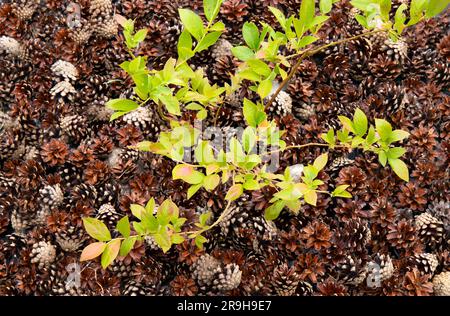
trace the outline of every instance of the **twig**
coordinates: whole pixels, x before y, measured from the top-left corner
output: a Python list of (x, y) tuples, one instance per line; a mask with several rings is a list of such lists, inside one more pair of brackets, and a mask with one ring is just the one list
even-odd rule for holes
[[(288, 75), (281, 83), (277, 89), (272, 95), (265, 107), (266, 111), (275, 100), (277, 96), (292, 78), (294, 76), (301, 64), (304, 59), (313, 55), (327, 48), (349, 42), (359, 38), (365, 37), (371, 35), (382, 32), (385, 30), (376, 30), (364, 33), (348, 38), (340, 40), (317, 47), (319, 48), (303, 51), (298, 54), (300, 56), (296, 63), (292, 68)], [(288, 57), (296, 57), (297, 54), (295, 54)]]

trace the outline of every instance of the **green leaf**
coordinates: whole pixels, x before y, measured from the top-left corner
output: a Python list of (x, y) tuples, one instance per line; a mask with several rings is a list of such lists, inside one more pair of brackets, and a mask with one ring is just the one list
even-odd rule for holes
[(213, 24), (210, 28), (210, 31), (216, 31), (223, 32), (225, 29), (225, 24), (221, 21), (216, 22), (214, 25)]
[(283, 209), (285, 205), (285, 202), (281, 200), (280, 200), (271, 205), (265, 209), (265, 215), (264, 215), (266, 220), (275, 220), (279, 215)]
[(428, 5), (426, 9), (426, 16), (427, 18), (431, 18), (437, 15), (446, 9), (449, 4), (450, 4), (450, 0), (429, 0)]
[(124, 239), (120, 247), (119, 254), (122, 258), (123, 257), (127, 256), (130, 251), (132, 250), (137, 239), (133, 236), (134, 237), (129, 237)]
[(312, 22), (315, 14), (315, 0), (302, 0), (300, 8), (300, 19), (304, 24), (306, 28), (308, 28)]
[(317, 157), (314, 162), (313, 165), (316, 169), (318, 171), (322, 170), (326, 165), (328, 160), (328, 154), (325, 153)]
[(245, 97), (243, 104), (243, 111), (244, 117), (249, 126), (256, 128), (259, 124), (265, 120), (267, 116), (266, 115), (263, 110), (260, 110), (256, 104), (246, 98)]
[(195, 242), (196, 246), (200, 249), (203, 249), (203, 244), (207, 242), (208, 241), (205, 237), (201, 235), (197, 235), (195, 238)]
[(136, 204), (131, 204), (130, 207), (130, 209), (132, 213), (136, 218), (141, 219), (142, 219), (142, 214), (146, 212), (146, 210), (143, 206)]
[(232, 186), (228, 191), (225, 198), (228, 201), (233, 201), (239, 198), (243, 193), (243, 188), (242, 184), (236, 184)]
[(196, 49), (196, 52), (200, 52), (207, 49), (214, 44), (215, 44), (222, 33), (223, 32), (215, 31), (214, 32), (208, 33), (199, 43)]
[(320, 11), (322, 14), (326, 14), (330, 12), (332, 8), (332, 0), (320, 0), (319, 5)]
[(268, 79), (261, 81), (258, 87), (257, 91), (261, 99), (265, 99), (270, 93), (272, 89), (272, 81)]
[(99, 241), (107, 241), (111, 240), (111, 235), (106, 225), (101, 221), (95, 218), (86, 217), (88, 218), (83, 218), (83, 222), (85, 229), (90, 236)]
[(314, 36), (305, 36), (297, 43), (298, 48), (302, 48), (313, 43), (318, 40), (318, 38)]
[(389, 139), (390, 143), (391, 143), (395, 142), (400, 141), (408, 137), (409, 137), (409, 133), (405, 131), (401, 130), (394, 130), (390, 135)]
[(317, 202), (317, 193), (313, 190), (308, 190), (303, 196), (305, 202), (311, 205), (316, 206)]
[(165, 253), (169, 250), (172, 244), (169, 236), (165, 230), (164, 232), (156, 234), (153, 236), (155, 241), (158, 245), (163, 251)]
[(112, 114), (110, 118), (110, 120), (111, 122), (120, 117), (128, 113), (126, 112), (116, 112)]
[(118, 111), (127, 112), (135, 110), (140, 106), (135, 102), (131, 100), (127, 99), (112, 99), (114, 100), (110, 100), (106, 103), (106, 107), (113, 110)]
[(252, 22), (245, 22), (242, 29), (243, 37), (248, 47), (255, 51), (258, 50), (259, 46), (259, 37), (260, 35), (257, 26)]
[(185, 240), (183, 236), (179, 234), (173, 234), (171, 237), (171, 242), (174, 244), (180, 244), (184, 242)]
[(353, 126), (355, 133), (359, 136), (363, 137), (365, 134), (367, 130), (368, 126), (368, 121), (366, 116), (363, 111), (361, 111), (358, 107), (355, 111), (353, 119)]
[(345, 129), (349, 131), (354, 132), (353, 122), (348, 118), (344, 116), (338, 116), (338, 118), (342, 124), (344, 128)]
[(395, 18), (394, 29), (398, 32), (396, 33), (401, 34), (404, 28), (406, 27), (404, 23), (406, 20), (406, 16), (403, 12), (408, 8), (406, 4), (402, 3), (397, 9), (395, 14)]
[(218, 14), (223, 0), (203, 0), (204, 12), (205, 16), (207, 19), (207, 20), (211, 22), (212, 21), (216, 18)]
[(187, 30), (183, 30), (183, 31), (180, 35), (179, 40), (177, 46), (178, 52), (178, 56), (182, 59), (184, 60), (189, 58), (193, 56), (192, 47), (193, 42), (190, 34)]
[(332, 146), (334, 146), (336, 141), (335, 138), (334, 130), (332, 127), (331, 130), (330, 128), (326, 134), (324, 133), (321, 134), (321, 138), (327, 143)]
[(368, 29), (369, 28), (368, 23), (366, 17), (365, 17), (361, 15), (357, 14), (356, 16), (355, 14), (355, 19), (357, 20), (360, 25), (361, 25), (366, 29)]
[(106, 247), (106, 243), (102, 242), (95, 242), (90, 244), (86, 247), (83, 250), (80, 257), (80, 262), (85, 261), (93, 259), (101, 255)]
[(269, 6), (269, 9), (275, 17), (279, 23), (282, 28), (285, 29), (286, 27), (286, 18), (284, 14), (278, 9), (274, 7)]
[(133, 40), (138, 43), (139, 43), (145, 40), (146, 34), (147, 36), (148, 30), (146, 29), (141, 29), (134, 35)]
[(403, 180), (407, 182), (409, 181), (409, 171), (407, 166), (402, 160), (395, 158), (388, 158), (388, 160), (389, 164), (395, 173)]
[(204, 213), (199, 216), (199, 222), (202, 227), (205, 227), (208, 220), (211, 218), (212, 214), (211, 212), (206, 212), (208, 213)]
[(231, 161), (239, 163), (244, 161), (246, 156), (244, 152), (241, 144), (237, 139), (233, 137), (230, 141), (230, 152), (227, 153), (227, 158), (228, 156), (231, 160)]
[(238, 46), (236, 47), (232, 47), (232, 49), (231, 50), (233, 55), (240, 60), (245, 61), (249, 60), (253, 58), (254, 58), (254, 52), (249, 48), (245, 46)]
[(106, 269), (115, 259), (119, 253), (121, 244), (121, 242), (119, 239), (116, 239), (109, 241), (102, 255), (101, 260), (101, 264), (104, 269)]
[(203, 179), (203, 185), (206, 190), (210, 192), (216, 188), (220, 182), (220, 176), (216, 174), (212, 174), (207, 176)]
[(169, 113), (173, 114), (174, 115), (181, 115), (181, 113), (178, 99), (175, 96), (171, 95), (159, 95), (159, 98), (161, 101), (165, 106)]
[(392, 133), (392, 127), (390, 123), (383, 119), (375, 119), (375, 122), (376, 130), (383, 141), (385, 141), (389, 139)]
[(191, 185), (188, 190), (187, 193), (187, 199), (190, 199), (202, 186), (202, 184), (198, 184), (194, 185)]
[(189, 32), (193, 37), (199, 41), (202, 37), (204, 33), (204, 30), (203, 23), (200, 17), (194, 12), (188, 9), (178, 9), (181, 21), (184, 26)]
[(242, 135), (242, 142), (244, 150), (249, 154), (252, 150), (256, 143), (256, 133), (254, 128), (250, 126), (248, 126), (244, 131)]
[(247, 60), (247, 63), (252, 70), (258, 74), (264, 76), (265, 78), (269, 76), (271, 74), (271, 70), (267, 64), (262, 61), (258, 59), (249, 59), (251, 60)]
[(396, 159), (396, 158), (400, 158), (406, 151), (404, 148), (398, 147), (389, 148), (389, 149), (387, 153), (387, 158)]
[(130, 225), (129, 221), (128, 216), (124, 216), (122, 219), (117, 222), (116, 229), (121, 233), (123, 237), (129, 237), (130, 235)]
[(259, 182), (253, 179), (248, 179), (244, 182), (243, 187), (246, 190), (259, 190), (261, 188)]
[(378, 157), (380, 164), (384, 167), (386, 164), (387, 160), (387, 156), (385, 152), (384, 151), (380, 151), (378, 155)]

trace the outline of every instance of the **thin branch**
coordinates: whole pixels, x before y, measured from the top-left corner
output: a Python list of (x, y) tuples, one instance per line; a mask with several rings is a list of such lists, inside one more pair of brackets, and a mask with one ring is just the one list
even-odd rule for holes
[[(340, 40), (320, 46), (315, 49), (309, 49), (305, 51), (298, 53), (300, 57), (299, 58), (296, 63), (292, 68), (288, 75), (281, 83), (277, 89), (273, 94), (268, 102), (265, 107), (266, 111), (275, 100), (277, 96), (293, 77), (297, 71), (301, 64), (304, 59), (313, 55), (327, 48), (345, 43), (364, 37), (385, 31), (383, 30), (376, 30), (368, 32), (364, 33), (348, 38)], [(290, 57), (296, 57), (296, 54), (289, 56)]]

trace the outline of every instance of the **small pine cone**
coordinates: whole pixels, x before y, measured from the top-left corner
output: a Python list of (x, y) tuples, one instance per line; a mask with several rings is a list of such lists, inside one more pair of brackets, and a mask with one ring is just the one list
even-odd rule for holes
[(62, 80), (73, 81), (77, 80), (78, 76), (78, 71), (76, 67), (71, 63), (66, 61), (60, 60), (56, 61), (51, 67), (52, 72), (57, 76), (61, 78)]
[(172, 294), (176, 296), (193, 296), (197, 293), (198, 289), (196, 285), (194, 280), (183, 275), (178, 275), (170, 282), (171, 292)]
[(92, 185), (83, 183), (82, 184), (74, 186), (71, 192), (72, 199), (75, 201), (87, 201), (91, 202), (96, 200), (97, 196), (97, 192), (96, 188)]
[(437, 201), (427, 207), (427, 212), (439, 220), (442, 221), (446, 230), (450, 230), (450, 202), (445, 201), (443, 200), (439, 200), (441, 201)]
[(313, 287), (309, 282), (303, 281), (299, 281), (295, 294), (297, 296), (312, 296), (313, 292)]
[(216, 273), (217, 269), (220, 269), (220, 261), (208, 254), (203, 254), (197, 261), (193, 263), (191, 267), (192, 271), (192, 277), (197, 281), (200, 286), (207, 286), (212, 283)]
[(157, 287), (153, 284), (149, 285), (147, 285), (135, 280), (129, 280), (125, 285), (123, 291), (122, 290), (122, 295), (127, 296), (156, 296), (158, 293)]
[(381, 254), (378, 253), (373, 257), (372, 261), (367, 264), (367, 284), (371, 287), (377, 287), (381, 286), (381, 282), (390, 279), (394, 273), (394, 267), (391, 259), (389, 255)]
[(13, 38), (5, 36), (1, 36), (0, 39), (0, 53), (5, 53), (11, 57), (16, 58), (22, 59), (26, 59), (27, 57), (27, 52), (26, 50), (18, 41)]
[(394, 42), (389, 38), (387, 38), (381, 47), (382, 52), (383, 51), (394, 60), (402, 64), (407, 60), (408, 56), (408, 47), (407, 43), (400, 39), (396, 42)]
[(295, 271), (295, 267), (290, 267), (286, 264), (283, 264), (275, 268), (273, 272), (272, 278), (270, 284), (273, 294), (279, 296), (290, 296), (294, 295), (297, 289), (299, 283), (300, 277)]
[(334, 270), (336, 274), (337, 279), (349, 284), (358, 285), (363, 282), (366, 277), (367, 273), (367, 266), (363, 262), (361, 258), (352, 256), (348, 254), (344, 259), (336, 264)]
[(120, 191), (120, 187), (117, 184), (108, 182), (104, 184), (97, 187), (97, 195), (96, 204), (99, 205), (108, 203), (112, 203), (116, 201)]
[(58, 206), (62, 203), (64, 199), (64, 195), (59, 184), (54, 184), (56, 185), (47, 185), (43, 188), (39, 190), (40, 197), (43, 204), (47, 207), (51, 209), (52, 208)]
[(81, 19), (71, 27), (70, 35), (73, 40), (79, 45), (83, 45), (86, 44), (92, 35), (92, 27), (90, 23), (86, 20), (85, 19)]
[(433, 284), (434, 294), (438, 296), (450, 296), (450, 272), (442, 272), (442, 273), (435, 275), (432, 281)]
[(30, 20), (36, 10), (39, 6), (40, 2), (40, 0), (16, 0), (12, 5), (12, 11), (17, 17), (19, 19), (23, 21)]
[(225, 39), (219, 39), (217, 43), (212, 47), (211, 52), (211, 56), (217, 61), (227, 56), (232, 56), (231, 48), (234, 46), (231, 43)]
[(90, 2), (89, 11), (90, 15), (94, 17), (103, 16), (108, 16), (112, 15), (113, 11), (113, 7), (112, 2), (111, 0), (91, 0)]
[(364, 252), (366, 249), (366, 247), (371, 240), (371, 232), (369, 228), (366, 223), (359, 219), (351, 219), (341, 227), (336, 234), (336, 238), (339, 242), (343, 242), (346, 246), (345, 247), (354, 251), (359, 252)]
[(337, 177), (341, 169), (343, 168), (354, 164), (354, 160), (346, 156), (339, 156), (332, 161), (329, 167), (330, 173), (330, 178), (334, 179), (335, 178)]
[(77, 93), (76, 89), (73, 86), (70, 82), (66, 81), (60, 81), (50, 90), (50, 94), (54, 96), (55, 97), (59, 96), (63, 97), (67, 97), (71, 101)]
[(310, 104), (304, 103), (300, 106), (296, 106), (293, 108), (293, 112), (294, 116), (305, 121), (308, 121), (310, 117), (314, 116), (316, 113), (314, 104)]
[(427, 78), (428, 76), (430, 82), (434, 83), (437, 85), (443, 85), (444, 87), (448, 87), (450, 82), (450, 63), (448, 62), (435, 62), (432, 67), (432, 68), (427, 71)]
[(132, 112), (128, 113), (122, 117), (123, 121), (127, 123), (135, 126), (141, 130), (143, 132), (147, 130), (152, 130), (152, 132), (157, 133), (158, 133), (159, 129), (159, 127), (154, 124), (153, 121), (153, 115), (151, 111), (147, 108), (145, 107), (139, 107), (139, 108)]
[(108, 19), (107, 19), (102, 22), (97, 23), (95, 27), (96, 34), (97, 34), (101, 37), (106, 38), (110, 38), (118, 34), (118, 25), (114, 18), (112, 17)]
[(102, 221), (109, 227), (115, 227), (116, 224), (118, 220), (120, 220), (121, 216), (115, 209), (113, 205), (112, 205), (108, 203), (106, 204), (101, 205), (97, 212), (97, 218)]
[(425, 212), (415, 217), (415, 224), (419, 237), (425, 245), (429, 246), (433, 248), (441, 243), (445, 234), (444, 223), (431, 215), (431, 214)]
[(156, 242), (154, 238), (155, 237), (149, 236), (145, 236), (144, 239), (145, 243), (150, 250), (156, 251), (160, 249), (160, 247)]
[(30, 255), (31, 259), (31, 263), (37, 263), (39, 268), (41, 269), (48, 266), (55, 261), (56, 257), (56, 248), (51, 243), (43, 241), (40, 241), (40, 242), (33, 244), (32, 249)]
[(54, 139), (47, 143), (42, 146), (41, 155), (42, 160), (46, 163), (51, 166), (61, 165), (65, 162), (68, 155), (69, 154), (68, 147), (65, 143), (57, 139)]
[(369, 63), (369, 68), (372, 73), (375, 77), (380, 78), (386, 80), (393, 80), (399, 76), (402, 70), (400, 65), (394, 61), (388, 56), (384, 55), (380, 55)]
[[(286, 92), (284, 91), (280, 91), (280, 92), (276, 97), (273, 103), (269, 106), (268, 111), (268, 112), (276, 115), (280, 117), (286, 116), (286, 115), (291, 113), (292, 111), (292, 99), (290, 95)], [(271, 99), (272, 94), (270, 94), (267, 98), (267, 99)]]
[(76, 166), (69, 163), (67, 163), (61, 167), (59, 171), (59, 175), (63, 183), (68, 186), (72, 186), (76, 184), (80, 183), (82, 176), (82, 170), (76, 167)]
[(247, 15), (249, 14), (248, 9), (248, 5), (244, 2), (246, 1), (238, 0), (226, 0), (222, 5), (220, 11), (221, 16), (231, 23), (235, 23), (242, 22)]
[(413, 246), (416, 242), (416, 230), (414, 224), (410, 220), (403, 219), (394, 224), (390, 224), (388, 227), (389, 231), (386, 237), (389, 242), (393, 247), (407, 249)]
[(84, 231), (76, 227), (72, 226), (67, 229), (67, 230), (58, 232), (55, 237), (56, 241), (61, 248), (63, 250), (67, 252), (74, 252), (81, 248), (86, 238)]
[(432, 276), (436, 270), (439, 264), (438, 258), (435, 254), (427, 253), (421, 253), (408, 258), (408, 263), (409, 261), (410, 266), (408, 266), (408, 269), (417, 268), (420, 272), (422, 274), (428, 274)]
[(223, 267), (217, 267), (214, 272), (214, 275), (211, 286), (213, 290), (220, 293), (224, 293), (232, 290), (238, 287), (241, 282), (242, 272), (237, 264), (231, 263)]

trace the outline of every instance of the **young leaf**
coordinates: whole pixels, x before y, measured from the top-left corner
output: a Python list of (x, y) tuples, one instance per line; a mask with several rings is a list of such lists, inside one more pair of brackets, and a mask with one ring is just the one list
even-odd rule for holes
[(316, 169), (318, 171), (322, 170), (326, 165), (328, 160), (328, 154), (325, 153), (317, 157), (314, 162), (313, 165)]
[(165, 254), (170, 248), (172, 244), (171, 241), (171, 240), (167, 232), (164, 232), (156, 234), (153, 236), (156, 243), (159, 245)]
[(127, 99), (114, 99), (110, 100), (106, 103), (106, 107), (113, 110), (127, 112), (132, 111), (138, 108), (139, 106), (137, 103), (131, 100)]
[(189, 58), (193, 56), (192, 48), (192, 44), (193, 44), (191, 35), (190, 34), (187, 30), (184, 30), (180, 35), (177, 46), (179, 58), (184, 60)]
[(269, 76), (271, 72), (271, 70), (267, 64), (262, 61), (258, 59), (249, 59), (251, 60), (247, 60), (247, 62), (250, 68), (255, 72), (260, 75), (264, 76), (265, 78)]
[(353, 119), (353, 126), (356, 134), (359, 136), (363, 137), (365, 134), (367, 130), (368, 126), (368, 121), (366, 116), (363, 111), (361, 111), (358, 107), (355, 111)]
[(121, 233), (124, 238), (125, 236), (125, 238), (130, 236), (130, 224), (128, 218), (128, 216), (124, 216), (123, 218), (118, 221), (116, 226), (117, 230)]
[(101, 264), (104, 269), (106, 269), (115, 259), (119, 253), (120, 248), (121, 244), (121, 240), (118, 239), (114, 239), (109, 242), (106, 246), (101, 258)]
[(408, 137), (409, 137), (409, 133), (405, 131), (401, 130), (394, 130), (391, 134), (389, 138), (390, 143), (391, 143), (395, 142), (400, 141)]
[(380, 164), (384, 167), (386, 164), (387, 160), (387, 156), (385, 152), (384, 151), (380, 151), (378, 155), (378, 157)]
[(266, 220), (275, 220), (279, 215), (283, 209), (285, 205), (285, 202), (281, 200), (280, 200), (271, 205), (265, 209), (265, 215), (264, 215)]
[(306, 28), (308, 28), (313, 20), (315, 12), (315, 0), (302, 0), (300, 8), (300, 20), (302, 21)]
[(211, 219), (212, 213), (210, 212), (206, 212), (208, 213), (204, 213), (199, 216), (199, 222), (202, 227), (205, 227), (210, 217)]
[(143, 42), (148, 32), (148, 30), (146, 29), (142, 29), (135, 33), (135, 34), (133, 38), (134, 41), (138, 43)]
[(120, 247), (119, 254), (119, 256), (124, 257), (128, 255), (128, 253), (132, 250), (137, 239), (137, 238), (133, 236), (124, 239)]
[(354, 128), (353, 123), (350, 119), (344, 116), (338, 116), (338, 118), (345, 129), (349, 131), (354, 132)]
[(212, 21), (216, 18), (221, 6), (223, 0), (203, 0), (204, 12), (205, 16), (207, 19), (207, 20), (211, 22)]
[(272, 89), (272, 81), (268, 79), (261, 81), (260, 83), (257, 90), (258, 93), (261, 98), (262, 99), (266, 98), (270, 93)]
[(80, 261), (85, 261), (93, 259), (97, 257), (102, 254), (106, 246), (106, 243), (102, 242), (97, 242), (89, 244), (87, 247), (86, 246), (83, 250), (81, 254)]
[(274, 7), (268, 6), (269, 9), (275, 17), (279, 23), (282, 28), (285, 29), (286, 27), (286, 18), (284, 14), (278, 9)]
[(188, 9), (178, 9), (181, 21), (184, 26), (195, 39), (200, 40), (204, 33), (204, 30), (203, 23), (200, 17), (194, 12)]
[(256, 128), (258, 125), (266, 119), (266, 115), (263, 111), (258, 108), (258, 106), (251, 101), (246, 98), (245, 97), (243, 104), (243, 111), (244, 117), (247, 122), (249, 126), (254, 127)]
[(142, 214), (146, 212), (146, 210), (143, 206), (136, 204), (131, 204), (130, 207), (130, 209), (132, 213), (136, 218), (141, 219), (142, 219)]
[(332, 8), (332, 0), (320, 0), (319, 5), (320, 11), (322, 14), (326, 14), (330, 12)]
[(205, 237), (201, 235), (197, 235), (195, 238), (195, 242), (196, 246), (200, 249), (203, 249), (203, 244), (207, 242), (208, 241)]
[(236, 47), (232, 47), (232, 49), (231, 50), (233, 55), (240, 60), (245, 61), (254, 58), (254, 52), (249, 48), (245, 46), (238, 46)]
[(392, 159), (399, 158), (407, 151), (404, 148), (400, 147), (392, 147), (394, 148), (389, 148), (388, 152), (386, 153), (388, 158)]
[(409, 171), (407, 165), (401, 160), (397, 158), (389, 158), (388, 160), (389, 164), (395, 173), (403, 180), (407, 182), (409, 181)]
[(85, 229), (90, 236), (97, 240), (102, 241), (107, 241), (111, 240), (111, 235), (106, 225), (101, 221), (95, 218), (91, 218), (90, 217), (86, 218), (83, 218), (83, 222)]
[(216, 188), (220, 181), (220, 176), (216, 174), (206, 176), (203, 180), (203, 185), (206, 190), (210, 192)]
[(190, 199), (202, 186), (202, 184), (194, 184), (196, 185), (191, 185), (188, 190), (187, 193), (187, 199)]
[(244, 150), (249, 154), (252, 150), (256, 143), (256, 133), (253, 127), (249, 126), (244, 130), (244, 131), (242, 135), (242, 142)]
[(214, 44), (215, 44), (222, 33), (218, 31), (213, 31), (215, 32), (208, 33), (199, 43), (196, 49), (196, 52), (200, 52), (207, 49)]
[(245, 22), (243, 26), (242, 32), (243, 34), (244, 39), (249, 48), (250, 48), (255, 51), (258, 50), (259, 46), (259, 37), (260, 35), (257, 26), (252, 22)]
[(243, 193), (243, 188), (242, 184), (236, 184), (232, 186), (227, 193), (225, 199), (229, 201), (233, 201), (239, 198)]
[(171, 95), (159, 95), (159, 98), (166, 108), (169, 113), (175, 115), (181, 115), (181, 113), (178, 99), (175, 96)]
[(446, 7), (450, 4), (450, 0), (429, 0), (428, 7), (427, 5), (426, 12), (426, 16), (427, 18), (431, 18), (437, 15), (446, 9)]
[(304, 197), (305, 202), (311, 205), (316, 206), (317, 202), (317, 194), (314, 190), (310, 190), (306, 192), (303, 197)]
[(392, 133), (392, 127), (390, 123), (383, 119), (375, 119), (375, 122), (376, 130), (383, 141), (385, 141), (389, 139)]
[(171, 236), (171, 242), (174, 244), (180, 244), (184, 242), (185, 240), (183, 236), (179, 234), (174, 234), (172, 235)]

